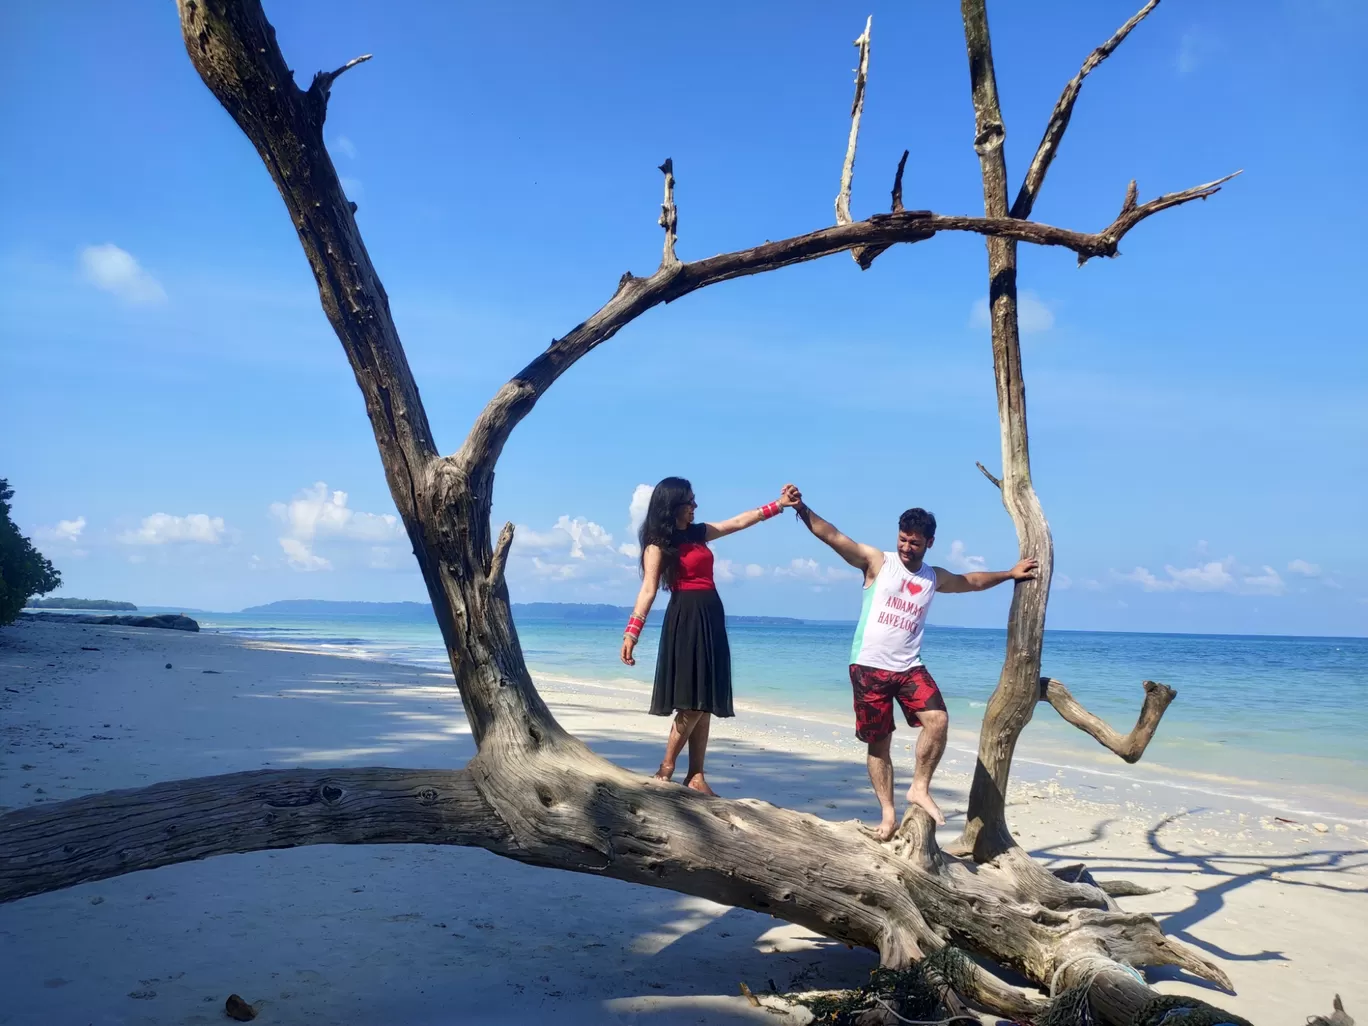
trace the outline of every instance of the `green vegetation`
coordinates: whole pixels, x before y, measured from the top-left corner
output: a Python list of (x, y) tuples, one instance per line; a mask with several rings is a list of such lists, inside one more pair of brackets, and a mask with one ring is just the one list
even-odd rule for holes
[(34, 600), (28, 604), (31, 608), (136, 611), (138, 607), (130, 602), (113, 600), (54, 597)]
[(60, 575), (49, 560), (42, 556), (20, 532), (11, 519), (9, 500), (14, 494), (5, 479), (0, 479), (0, 625), (11, 623), (31, 595), (41, 595), (56, 589), (60, 584)]

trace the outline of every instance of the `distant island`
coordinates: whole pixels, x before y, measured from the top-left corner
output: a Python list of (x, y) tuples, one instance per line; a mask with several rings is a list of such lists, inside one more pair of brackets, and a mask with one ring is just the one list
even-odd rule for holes
[[(278, 601), (242, 609), (243, 613), (312, 616), (371, 615), (426, 620), (434, 619), (431, 604), (415, 602), (379, 602), (298, 599)], [(511, 610), (516, 619), (582, 622), (625, 622), (632, 611), (630, 607), (620, 607), (608, 604), (535, 602), (511, 605)], [(802, 625), (808, 621), (795, 618), (764, 616), (729, 616), (727, 621), (737, 624), (766, 625)]]
[(54, 597), (34, 599), (28, 603), (28, 608), (51, 609), (111, 610), (130, 611), (135, 611), (139, 608), (131, 602), (100, 599), (66, 598)]

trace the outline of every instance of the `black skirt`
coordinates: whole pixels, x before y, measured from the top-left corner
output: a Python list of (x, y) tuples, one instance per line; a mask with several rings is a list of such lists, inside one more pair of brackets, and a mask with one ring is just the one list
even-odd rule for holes
[(733, 717), (731, 661), (723, 606), (716, 590), (686, 590), (672, 593), (662, 627), (650, 712), (654, 715), (669, 715), (677, 710), (703, 710), (722, 717)]

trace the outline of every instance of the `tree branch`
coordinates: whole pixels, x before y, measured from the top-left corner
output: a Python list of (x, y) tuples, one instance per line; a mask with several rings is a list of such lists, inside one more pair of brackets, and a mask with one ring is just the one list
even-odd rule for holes
[(574, 363), (653, 307), (674, 301), (709, 285), (814, 260), (862, 246), (872, 248), (925, 241), (939, 232), (969, 232), (992, 238), (1065, 248), (1077, 254), (1081, 263), (1091, 258), (1117, 256), (1119, 241), (1142, 220), (1160, 210), (1213, 195), (1227, 178), (1159, 198), (1124, 214), (1101, 232), (1086, 233), (1008, 217), (975, 217), (937, 214), (924, 210), (899, 210), (730, 253), (666, 267), (645, 278), (624, 275), (608, 303), (552, 345), (503, 386), (478, 417), (461, 449), (450, 458), (461, 468), (477, 476), (491, 472), (513, 427), (528, 414), (542, 394)]
[(836, 224), (851, 224), (850, 200), (857, 145), (867, 80), (872, 22), (870, 14), (863, 32), (854, 42), (859, 51), (859, 61), (856, 74), (854, 97), (851, 110), (851, 124), (847, 149), (843, 165), (839, 191), (835, 201)]
[(1002, 485), (1001, 480), (993, 475), (982, 463), (976, 461), (976, 465), (989, 482), (1000, 489)]
[(668, 157), (658, 169), (664, 174), (664, 196), (661, 215), (658, 222), (665, 231), (664, 247), (661, 266), (662, 269), (678, 266), (680, 262), (675, 253), (675, 246), (677, 239), (677, 209), (674, 199), (674, 181), (672, 159)]
[(308, 94), (314, 104), (318, 107), (320, 114), (320, 124), (326, 112), (326, 105), (330, 96), (330, 90), (333, 84), (342, 74), (361, 63), (372, 60), (373, 54), (364, 54), (353, 59), (342, 66), (330, 72), (317, 72), (314, 77), (308, 90)]
[(512, 522), (506, 522), (500, 533), (493, 551), (487, 577), (487, 586), (492, 589), (496, 589), (503, 578), (508, 554), (514, 535), (515, 528)]
[(512, 834), (479, 793), (470, 770), (357, 769), (266, 770), (155, 784), (146, 788), (112, 791), (62, 802), (31, 806), (0, 816), (0, 903), (128, 873), (224, 854), (316, 844), (431, 843), (477, 846), (516, 857)]
[(1148, 0), (1144, 7), (1130, 19), (1108, 40), (1092, 52), (1084, 62), (1080, 71), (1065, 87), (1051, 114), (1042, 138), (1011, 210), (1011, 216), (1022, 218), (1029, 217), (1047, 172), (1057, 152), (1068, 125), (1084, 79), (1115, 50), (1134, 28), (1156, 7), (1160, 0)]
[(903, 187), (904, 171), (909, 154), (909, 150), (905, 149), (898, 163), (891, 193), (891, 211), (897, 213), (904, 210), (903, 199)]
[(1040, 700), (1049, 703), (1063, 719), (1091, 736), (1101, 744), (1128, 763), (1133, 764), (1140, 759), (1153, 736), (1166, 709), (1178, 692), (1166, 685), (1152, 681), (1144, 681), (1145, 698), (1136, 724), (1129, 734), (1121, 735), (1100, 718), (1085, 709), (1061, 682), (1047, 677), (1041, 677)]

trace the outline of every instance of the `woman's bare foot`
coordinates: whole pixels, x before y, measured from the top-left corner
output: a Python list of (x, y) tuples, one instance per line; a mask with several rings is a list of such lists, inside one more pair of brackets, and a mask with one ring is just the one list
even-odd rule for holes
[(662, 762), (653, 776), (655, 779), (664, 782), (671, 782), (675, 768), (674, 764), (669, 764)]
[(711, 789), (702, 772), (698, 772), (689, 776), (685, 782), (685, 786), (706, 795), (716, 797), (716, 793)]
[(909, 789), (906, 796), (908, 801), (921, 807), (929, 813), (937, 825), (943, 826), (946, 822), (945, 818), (936, 802), (932, 799), (928, 791), (922, 790), (914, 784)]

